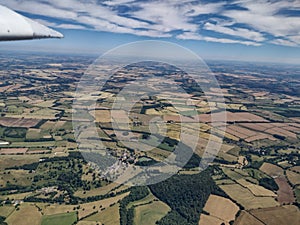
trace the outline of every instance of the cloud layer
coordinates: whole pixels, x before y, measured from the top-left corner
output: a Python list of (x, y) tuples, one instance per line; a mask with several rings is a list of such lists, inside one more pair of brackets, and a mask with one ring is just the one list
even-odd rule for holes
[(220, 1), (178, 0), (112, 0), (110, 1), (88, 0), (12, 0), (8, 1), (0, 0), (0, 4), (5, 5), (15, 10), (22, 12), (29, 13), (38, 18), (40, 22), (53, 27), (67, 29), (82, 29), (95, 30), (118, 33), (125, 33), (150, 37), (173, 37), (179, 39), (199, 40), (211, 42), (228, 43), (234, 43), (257, 46), (267, 43), (279, 45), (296, 46), (300, 45), (300, 0), (284, 0), (280, 1), (274, 0), (242, 0)]

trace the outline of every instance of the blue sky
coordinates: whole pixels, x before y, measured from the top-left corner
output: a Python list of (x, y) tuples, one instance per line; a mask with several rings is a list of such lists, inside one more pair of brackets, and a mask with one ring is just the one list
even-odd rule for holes
[(30, 42), (19, 42), (1, 43), (1, 49), (13, 49), (70, 52), (100, 54), (116, 46), (134, 41), (154, 39), (174, 42), (190, 49), (204, 58), (211, 59), (220, 59), (300, 63), (300, 0), (229, 0), (225, 1), (205, 0), (102, 0), (0, 0), (0, 4), (15, 10), (24, 15), (62, 32), (66, 37), (62, 40), (42, 40)]

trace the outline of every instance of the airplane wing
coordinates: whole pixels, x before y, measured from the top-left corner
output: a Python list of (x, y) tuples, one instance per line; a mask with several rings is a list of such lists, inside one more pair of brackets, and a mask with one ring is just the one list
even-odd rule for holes
[(46, 38), (63, 38), (63, 35), (60, 33), (43, 25), (21, 15), (11, 10), (4, 6), (0, 5), (0, 41), (21, 40), (37, 39)]

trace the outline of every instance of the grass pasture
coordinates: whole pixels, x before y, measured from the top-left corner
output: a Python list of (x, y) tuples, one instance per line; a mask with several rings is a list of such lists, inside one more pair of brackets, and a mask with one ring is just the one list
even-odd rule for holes
[(42, 220), (41, 225), (70, 225), (74, 224), (77, 220), (77, 216), (76, 212), (72, 212), (68, 213), (64, 213), (52, 215), (47, 215), (42, 217)]
[(21, 166), (25, 164), (30, 164), (39, 161), (40, 157), (39, 155), (2, 155), (0, 158), (0, 170), (2, 171), (6, 168), (14, 167), (17, 166)]
[(113, 189), (119, 186), (121, 184), (114, 183), (110, 183), (112, 184), (109, 184), (99, 188), (95, 188), (91, 190), (87, 191), (77, 191), (73, 194), (76, 196), (81, 198), (85, 198), (93, 196), (103, 195), (107, 194)]
[(164, 203), (160, 201), (154, 201), (153, 203), (138, 206), (134, 208), (134, 225), (155, 225), (157, 221), (158, 221), (168, 214), (167, 213), (171, 210), (169, 206)]

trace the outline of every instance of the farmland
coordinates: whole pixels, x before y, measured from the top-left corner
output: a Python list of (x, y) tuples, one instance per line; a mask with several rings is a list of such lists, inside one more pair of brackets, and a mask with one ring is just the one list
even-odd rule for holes
[[(95, 104), (84, 113), (84, 104), (73, 110), (73, 103), (76, 87), (87, 67), (94, 59), (93, 57), (65, 56), (26, 56), (9, 59), (0, 53), (0, 77), (0, 188), (0, 219), (11, 225), (41, 225), (62, 224), (95, 225), (99, 224), (112, 225), (187, 225), (203, 225), (224, 224), (244, 225), (285, 224), (298, 225), (300, 196), (300, 146), (299, 142), (300, 128), (300, 88), (299, 78), (294, 75), (300, 71), (289, 67), (288, 71), (278, 66), (270, 72), (268, 65), (228, 64), (221, 62), (212, 62), (211, 66), (224, 94), (224, 102), (218, 102), (214, 97), (220, 95), (213, 86), (204, 95), (180, 69), (161, 63), (156, 63), (126, 66), (115, 73), (101, 90), (93, 91), (83, 98), (86, 102), (95, 100)], [(181, 141), (188, 145), (198, 139), (192, 157), (187, 164), (167, 180), (147, 186), (133, 187), (111, 182), (111, 178), (121, 177), (128, 170), (135, 170), (173, 159), (180, 161), (176, 156), (176, 148)], [(155, 91), (171, 86), (182, 86), (187, 93), (177, 93), (160, 91), (154, 96), (147, 94), (143, 88), (129, 94), (135, 96), (141, 94), (141, 98), (130, 109), (126, 109), (131, 100), (112, 110), (112, 106), (117, 99), (117, 94), (125, 86), (139, 77), (147, 78), (154, 75), (147, 84)], [(103, 152), (117, 161), (107, 168), (97, 161), (103, 155), (96, 153), (87, 158), (81, 151), (91, 150), (96, 142), (103, 144)], [(199, 172), (199, 164), (204, 155), (214, 157), (206, 146), (209, 142), (214, 146), (221, 146), (215, 157), (204, 171)], [(77, 122), (82, 123), (83, 132), (75, 133), (72, 122), (72, 111), (78, 112)], [(159, 82), (162, 74), (175, 82)], [(91, 121), (97, 130), (95, 138), (93, 127), (88, 127), (86, 121)], [(112, 66), (107, 62), (99, 68), (106, 70)], [(76, 143), (76, 134), (82, 138), (82, 143)], [(207, 85), (207, 79), (201, 79), (200, 85)], [(18, 60), (18, 66), (14, 65), (13, 60)], [(192, 70), (196, 65), (187, 64)]]
[[(239, 207), (234, 203), (228, 199), (218, 196), (214, 195), (210, 195), (210, 196), (204, 208), (204, 211), (208, 212), (210, 217), (213, 217), (220, 220), (225, 223), (229, 223), (230, 221), (234, 221), (236, 215), (239, 210)], [(206, 222), (202, 222), (200, 217), (200, 225), (203, 224), (209, 224)]]

